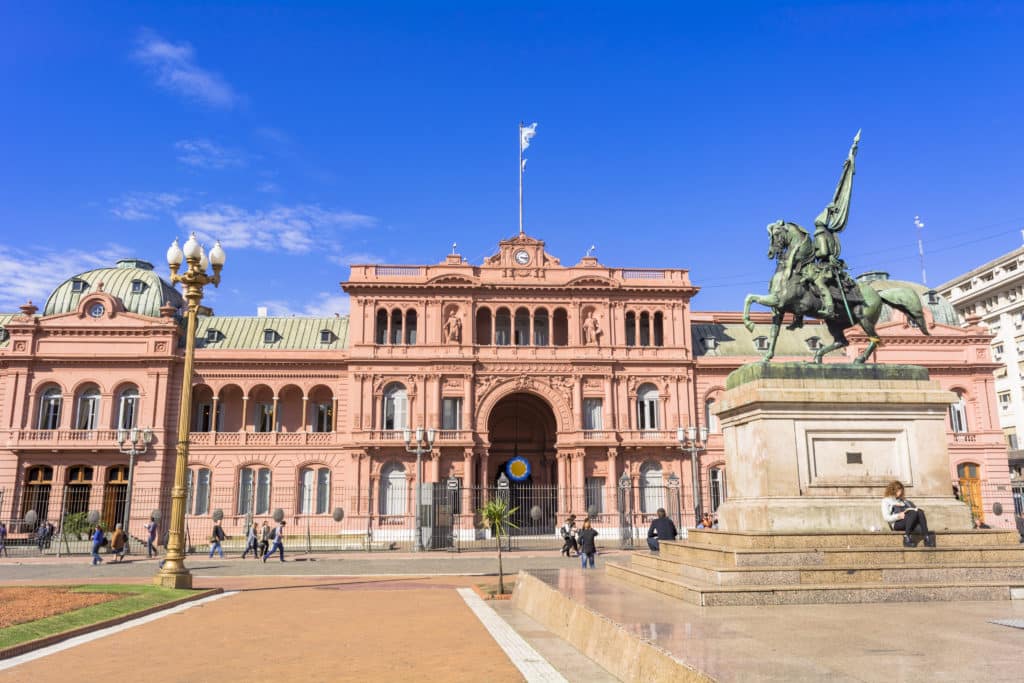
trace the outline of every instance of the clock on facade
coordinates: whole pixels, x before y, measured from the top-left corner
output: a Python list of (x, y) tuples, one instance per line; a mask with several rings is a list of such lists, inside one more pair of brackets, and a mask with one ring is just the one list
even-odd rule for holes
[(530, 257), (529, 253), (525, 250), (520, 250), (514, 253), (514, 257), (515, 261), (520, 265), (527, 265), (530, 261)]
[(104, 315), (105, 309), (102, 303), (96, 303), (91, 305), (89, 309), (89, 313), (93, 318), (98, 318)]

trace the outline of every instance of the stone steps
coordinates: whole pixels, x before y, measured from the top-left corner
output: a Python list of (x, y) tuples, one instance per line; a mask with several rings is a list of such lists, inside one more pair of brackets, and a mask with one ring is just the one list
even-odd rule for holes
[(908, 584), (878, 582), (823, 584), (759, 585), (714, 585), (691, 579), (672, 573), (609, 561), (605, 566), (608, 575), (698, 606), (731, 606), (817, 604), (834, 604), (969, 600), (973, 601), (1005, 600), (1024, 596), (1024, 581), (937, 581)]
[[(902, 533), (890, 531), (864, 532), (822, 532), (786, 533), (764, 532), (732, 532), (720, 530), (688, 529), (687, 542), (698, 545), (740, 550), (796, 550), (837, 548), (902, 548)], [(1020, 541), (1017, 530), (990, 529), (986, 530), (942, 531), (936, 533), (941, 545), (962, 548), (1015, 545)], [(680, 541), (664, 542), (669, 545), (679, 545)]]
[(662, 542), (661, 557), (683, 564), (694, 564), (706, 567), (789, 567), (812, 566), (849, 567), (870, 567), (889, 564), (981, 564), (1016, 563), (1024, 565), (1024, 546), (1018, 543), (982, 546), (977, 545), (955, 546), (945, 536), (939, 535), (937, 548), (903, 548), (901, 539), (897, 545), (881, 547), (836, 547), (769, 549), (739, 549), (694, 542)]
[(650, 554), (636, 553), (631, 558), (631, 566), (638, 568), (649, 569), (711, 585), (824, 585), (878, 583), (901, 584), (928, 582), (962, 582), (980, 578), (988, 580), (1014, 582), (1024, 585), (1024, 563), (929, 563), (915, 562), (910, 559), (904, 563), (877, 564), (870, 566), (827, 566), (743, 567), (706, 567), (678, 563)]

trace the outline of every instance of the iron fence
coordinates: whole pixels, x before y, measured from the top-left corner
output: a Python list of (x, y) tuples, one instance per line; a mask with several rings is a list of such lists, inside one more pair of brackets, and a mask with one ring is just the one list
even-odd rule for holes
[[(477, 510), (491, 499), (506, 499), (513, 511), (511, 533), (501, 539), (506, 549), (558, 549), (563, 542), (557, 528), (573, 513), (579, 522), (589, 516), (602, 544), (632, 547), (637, 539), (642, 539), (658, 508), (665, 508), (680, 528), (693, 525), (693, 513), (680, 488), (667, 486), (589, 486), (580, 488), (511, 484), (507, 487), (464, 487), (457, 479), (423, 484), (420, 529), (416, 528), (414, 484), (402, 489), (342, 487), (332, 486), (326, 491), (266, 486), (188, 490), (185, 535), (187, 553), (208, 553), (216, 516), (228, 538), (221, 544), (225, 554), (243, 553), (251, 525), (275, 527), (275, 512), (279, 510), (285, 523), (284, 544), (287, 552), (316, 552), (412, 550), (419, 532), (424, 549), (443, 551), (481, 550), (495, 548), (495, 531), (483, 525)], [(53, 555), (90, 553), (90, 519), (97, 517), (104, 529), (113, 530), (117, 523), (123, 524), (129, 538), (129, 555), (146, 551), (147, 525), (155, 518), (159, 529), (157, 545), (166, 546), (170, 500), (169, 489), (134, 488), (129, 506), (125, 485), (91, 486), (71, 485), (24, 493), (15, 508), (16, 518), (6, 519), (8, 555)], [(6, 491), (0, 488), (0, 504), (8, 500)]]

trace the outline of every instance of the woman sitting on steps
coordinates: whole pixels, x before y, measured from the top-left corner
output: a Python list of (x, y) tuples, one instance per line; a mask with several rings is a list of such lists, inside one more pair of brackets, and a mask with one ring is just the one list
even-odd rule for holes
[(904, 532), (903, 543), (904, 547), (914, 547), (916, 543), (910, 534), (922, 534), (925, 547), (935, 547), (935, 534), (928, 531), (925, 513), (912, 502), (904, 498), (904, 488), (901, 482), (893, 481), (886, 487), (881, 506), (882, 516), (892, 529)]

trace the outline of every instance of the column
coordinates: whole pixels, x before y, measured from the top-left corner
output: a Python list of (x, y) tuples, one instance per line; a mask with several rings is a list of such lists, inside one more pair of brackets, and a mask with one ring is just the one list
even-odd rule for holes
[(249, 427), (248, 417), (249, 413), (248, 408), (248, 403), (249, 399), (248, 395), (243, 395), (242, 400), (242, 407), (241, 426), (240, 431), (243, 432), (249, 431), (248, 427)]
[(606, 513), (612, 513), (616, 511), (617, 507), (617, 489), (618, 483), (617, 460), (618, 451), (616, 447), (612, 447), (607, 449), (607, 473), (604, 492), (605, 496), (605, 503), (604, 508)]
[(583, 429), (582, 392), (582, 387), (583, 377), (576, 375), (573, 379), (573, 395), (574, 425), (573, 430), (576, 431)]
[(604, 378), (604, 395), (603, 418), (603, 428), (606, 430), (616, 430), (615, 426), (613, 404), (613, 378), (609, 376)]
[(279, 398), (276, 394), (273, 396), (272, 411), (272, 427), (271, 431), (276, 432), (279, 430), (277, 418), (278, 418), (278, 408)]
[(212, 398), (211, 407), (211, 431), (218, 432), (220, 427), (218, 418), (219, 412), (219, 396), (215, 394)]
[(488, 488), (490, 485), (488, 469), (489, 454), (487, 450), (483, 450), (480, 454), (480, 478), (479, 485), (481, 488), (481, 495), (480, 506), (486, 504), (488, 497)]
[(307, 430), (308, 402), (308, 398), (305, 394), (302, 398), (302, 412), (299, 432), (306, 432)]
[(461, 428), (465, 430), (473, 431), (474, 427), (472, 420), (472, 405), (473, 387), (472, 378), (466, 378), (463, 398)]
[(426, 471), (424, 475), (424, 481), (435, 483), (440, 481), (440, 460), (441, 454), (440, 449), (435, 448), (430, 451), (428, 455), (430, 460), (426, 467)]
[(585, 449), (579, 449), (573, 452), (572, 459), (574, 461), (573, 468), (573, 485), (576, 501), (574, 507), (576, 509), (582, 510), (584, 515), (588, 514), (585, 498)]
[(636, 312), (634, 316), (634, 346), (641, 347), (640, 331), (639, 327), (640, 321), (640, 313)]
[(469, 515), (472, 519), (473, 505), (472, 495), (475, 484), (474, 469), (475, 465), (474, 458), (474, 454), (472, 448), (466, 448), (463, 453), (464, 462), (463, 467), (462, 511), (464, 515)]
[(441, 413), (443, 378), (441, 374), (436, 374), (431, 377), (434, 384), (432, 405), (428, 411), (428, 427), (442, 428), (442, 424)]

